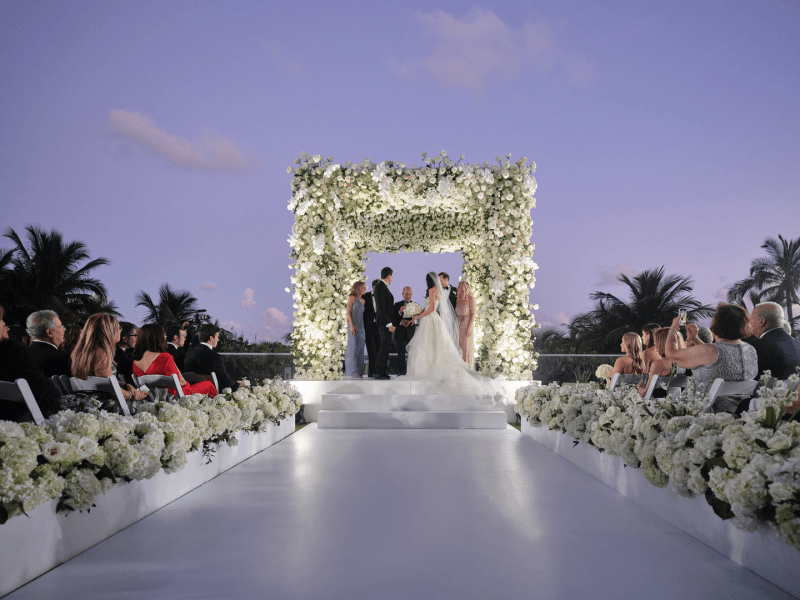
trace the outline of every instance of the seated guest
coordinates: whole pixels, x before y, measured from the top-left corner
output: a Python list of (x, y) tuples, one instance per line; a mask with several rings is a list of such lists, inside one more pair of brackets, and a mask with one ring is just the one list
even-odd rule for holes
[(27, 330), (24, 326), (20, 325), (13, 325), (9, 327), (8, 336), (11, 339), (21, 342), (25, 347), (29, 346), (31, 342), (31, 338)]
[(125, 376), (126, 382), (132, 381), (133, 365), (131, 354), (137, 338), (137, 327), (132, 323), (123, 321), (119, 323), (120, 329), (120, 336), (115, 348), (114, 361), (116, 368), (117, 374)]
[(69, 360), (69, 354), (58, 349), (63, 342), (65, 330), (56, 312), (48, 310), (35, 312), (28, 316), (26, 323), (27, 328), (32, 338), (31, 344), (27, 350), (34, 364), (41, 369), (44, 374), (49, 377), (56, 375), (70, 375)]
[[(170, 376), (177, 373), (184, 394), (189, 395), (197, 393), (216, 397), (217, 391), (212, 382), (204, 381), (191, 384), (186, 382), (171, 356), (166, 350), (167, 344), (164, 329), (160, 324), (148, 324), (139, 328), (137, 341), (132, 354), (133, 362), (133, 372), (138, 377), (146, 375), (163, 375)], [(176, 395), (177, 389), (169, 388), (169, 393)]]
[[(697, 345), (683, 348), (679, 347), (677, 335), (680, 324), (680, 316), (676, 317), (671, 326), (665, 347), (666, 357), (680, 367), (693, 370), (693, 377), (699, 384), (709, 386), (716, 378), (721, 378), (725, 381), (742, 381), (755, 379), (758, 371), (758, 363), (755, 349), (750, 345), (742, 341), (748, 334), (750, 327), (748, 315), (743, 308), (735, 305), (720, 303), (712, 320), (711, 330), (717, 340), (709, 345), (699, 342), (691, 333), (693, 329), (690, 323), (686, 325), (691, 338)], [(717, 397), (711, 410), (735, 413), (743, 407), (744, 398), (733, 397)]]
[[(649, 371), (649, 377), (647, 383), (641, 383), (637, 385), (641, 395), (645, 396), (647, 390), (652, 382), (653, 378), (664, 377), (668, 376), (672, 370), (672, 361), (666, 358), (659, 358), (651, 363)], [(665, 349), (666, 341), (670, 331), (669, 328), (659, 328), (651, 333), (659, 356), (665, 356)], [(665, 398), (667, 395), (667, 390), (656, 386), (651, 397), (656, 398)], [(684, 347), (682, 338), (678, 332), (678, 339), (679, 349)]]
[[(116, 345), (120, 338), (120, 324), (114, 316), (106, 313), (99, 313), (89, 317), (72, 352), (70, 359), (73, 377), (84, 379), (91, 377), (101, 377), (106, 378), (117, 375), (114, 360)], [(135, 401), (144, 400), (147, 396), (146, 392), (138, 391), (131, 385), (127, 383), (120, 383), (123, 397), (127, 401)], [(98, 397), (103, 404), (102, 408), (110, 412), (116, 412), (116, 402), (106, 394), (91, 394)]]
[(758, 357), (758, 374), (759, 378), (768, 369), (776, 379), (786, 379), (795, 372), (800, 363), (800, 342), (787, 334), (783, 327), (784, 319), (783, 309), (779, 304), (772, 302), (765, 302), (755, 306), (752, 312), (750, 320), (751, 328), (754, 339), (750, 342), (754, 347)]
[(214, 350), (219, 342), (220, 328), (210, 323), (206, 323), (200, 326), (198, 334), (200, 343), (188, 350), (184, 362), (186, 371), (200, 374), (209, 375), (214, 371), (221, 389), (230, 388), (235, 391), (238, 386), (238, 382), (234, 381), (229, 375), (226, 370), (223, 357)]
[[(615, 361), (613, 374), (619, 373), (620, 375), (631, 374), (641, 375), (645, 373), (645, 367), (643, 359), (642, 342), (640, 336), (632, 332), (624, 334), (621, 343), (621, 350), (626, 354)], [(611, 386), (611, 380), (608, 381), (607, 387)]]
[(186, 340), (186, 330), (179, 323), (171, 323), (165, 329), (167, 341), (167, 350), (172, 356), (179, 370), (184, 371), (184, 364), (186, 349), (183, 347)]
[(649, 372), (651, 363), (656, 360), (661, 359), (664, 355), (659, 355), (656, 348), (653, 333), (661, 326), (651, 323), (642, 327), (642, 332), (643, 358), (645, 365), (645, 372)]
[[(0, 305), (0, 381), (14, 382), (18, 379), (25, 379), (45, 419), (60, 410), (59, 392), (52, 380), (45, 376), (39, 368), (34, 364), (25, 347), (21, 342), (8, 338), (9, 329), (3, 321), (4, 309)], [(31, 421), (32, 418), (24, 403), (2, 401), (0, 405), (0, 420), (18, 421)]]

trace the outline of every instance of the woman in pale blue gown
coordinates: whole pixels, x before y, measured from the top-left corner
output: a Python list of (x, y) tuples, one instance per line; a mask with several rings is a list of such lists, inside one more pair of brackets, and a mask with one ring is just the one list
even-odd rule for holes
[(345, 360), (345, 376), (361, 378), (365, 368), (365, 333), (363, 317), (364, 309), (364, 301), (362, 297), (366, 290), (366, 284), (362, 281), (357, 281), (351, 288), (347, 306), (347, 346)]

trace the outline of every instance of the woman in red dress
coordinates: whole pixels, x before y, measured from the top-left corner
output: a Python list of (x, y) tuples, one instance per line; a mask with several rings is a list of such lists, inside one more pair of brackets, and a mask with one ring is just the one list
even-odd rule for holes
[[(204, 381), (191, 384), (186, 382), (176, 365), (173, 358), (166, 350), (167, 343), (164, 328), (158, 324), (143, 325), (139, 330), (136, 344), (132, 355), (133, 361), (133, 372), (138, 377), (146, 375), (165, 375), (170, 376), (177, 373), (184, 394), (189, 395), (197, 393), (216, 397), (217, 391), (212, 382)], [(177, 390), (170, 388), (168, 392), (176, 396)]]

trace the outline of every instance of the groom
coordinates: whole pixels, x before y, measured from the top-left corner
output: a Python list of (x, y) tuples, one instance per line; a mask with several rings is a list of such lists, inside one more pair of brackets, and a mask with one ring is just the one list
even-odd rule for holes
[(457, 300), (457, 289), (449, 285), (449, 276), (446, 272), (442, 272), (438, 274), (445, 296), (449, 299), (454, 311), (456, 310)]
[(373, 372), (373, 378), (383, 380), (389, 380), (387, 372), (388, 360), (394, 328), (393, 322), (394, 310), (394, 298), (388, 287), (391, 283), (393, 276), (393, 270), (389, 267), (384, 267), (381, 271), (381, 280), (375, 288), (374, 295), (376, 303), (376, 322), (380, 339), (380, 345), (378, 349), (375, 368)]

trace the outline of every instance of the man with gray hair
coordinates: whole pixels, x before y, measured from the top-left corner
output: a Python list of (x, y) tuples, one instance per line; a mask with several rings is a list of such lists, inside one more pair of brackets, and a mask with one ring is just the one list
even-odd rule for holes
[(33, 363), (48, 377), (55, 375), (70, 375), (69, 356), (66, 352), (59, 350), (59, 346), (63, 343), (65, 330), (58, 315), (54, 311), (45, 310), (35, 312), (28, 316), (26, 326), (32, 338), (31, 344), (27, 349)]
[(779, 304), (772, 302), (765, 302), (755, 306), (751, 314), (750, 321), (754, 339), (748, 340), (755, 348), (758, 356), (758, 378), (762, 375), (765, 370), (769, 370), (774, 378), (785, 379), (796, 372), (796, 368), (800, 365), (800, 342), (793, 338), (783, 329), (784, 317), (783, 309)]

